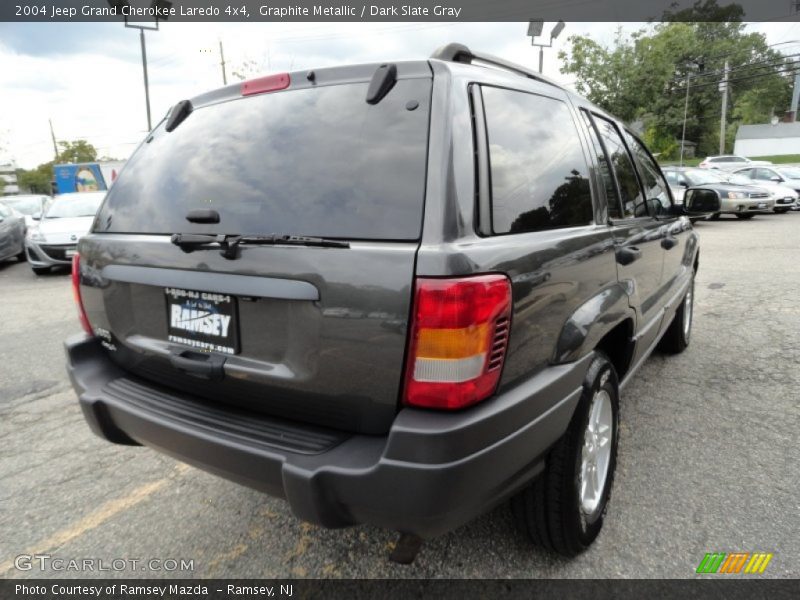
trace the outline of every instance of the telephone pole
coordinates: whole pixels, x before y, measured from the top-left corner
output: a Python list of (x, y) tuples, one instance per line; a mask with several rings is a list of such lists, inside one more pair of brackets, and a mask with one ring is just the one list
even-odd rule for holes
[(141, 54), (142, 56), (143, 74), (146, 104), (147, 126), (147, 130), (148, 132), (152, 130), (149, 90), (149, 82), (147, 66), (146, 46), (145, 41), (144, 28), (139, 27), (140, 35)]
[(221, 39), (219, 41), (220, 63), (222, 71), (223, 84), (227, 86), (227, 79), (226, 72), (224, 55), (223, 46)]
[(51, 119), (48, 119), (49, 124), (50, 128), (51, 136), (53, 144), (55, 161), (58, 162), (58, 152), (56, 140)]
[(686, 123), (687, 119), (688, 111), (689, 96), (690, 84), (690, 74), (687, 70), (686, 83), (686, 90), (684, 112), (682, 134), (681, 139), (680, 158), (680, 162), (679, 166), (683, 167), (684, 152), (685, 144)]
[(720, 129), (719, 155), (724, 154), (725, 144), (725, 138), (726, 122), (728, 98), (728, 87), (729, 61), (726, 59), (724, 67), (724, 73), (722, 82), (720, 84), (719, 88), (722, 93), (722, 99)]

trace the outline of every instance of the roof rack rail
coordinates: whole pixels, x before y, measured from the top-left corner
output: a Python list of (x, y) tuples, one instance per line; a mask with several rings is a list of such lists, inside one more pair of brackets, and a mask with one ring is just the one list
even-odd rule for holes
[(492, 55), (473, 51), (463, 44), (457, 43), (451, 43), (437, 49), (429, 58), (452, 62), (458, 62), (466, 64), (471, 64), (475, 61), (496, 67), (518, 75), (546, 83), (563, 90), (563, 86), (537, 72), (531, 70), (521, 65), (496, 57)]

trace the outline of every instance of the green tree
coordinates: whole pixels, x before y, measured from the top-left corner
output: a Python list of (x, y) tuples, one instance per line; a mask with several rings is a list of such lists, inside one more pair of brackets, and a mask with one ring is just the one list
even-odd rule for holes
[(18, 169), (17, 174), (18, 184), (21, 191), (25, 191), (36, 194), (51, 194), (51, 182), (53, 178), (53, 161), (41, 164), (32, 170)]
[(73, 141), (62, 141), (57, 143), (61, 149), (58, 155), (58, 162), (63, 163), (72, 163), (93, 162), (97, 160), (97, 151), (94, 146), (85, 140), (80, 139)]
[(570, 53), (561, 52), (562, 72), (578, 76), (577, 89), (591, 100), (627, 122), (638, 118), (645, 123), (645, 133), (652, 150), (673, 159), (680, 150), (679, 145), (684, 121), (685, 83), (688, 75), (690, 80), (685, 139), (698, 143), (698, 153), (715, 155), (719, 148), (721, 97), (718, 87), (726, 59), (730, 65), (729, 104), (727, 115), (726, 145), (729, 150), (733, 142), (732, 133), (739, 124), (768, 121), (773, 111), (782, 111), (788, 106), (791, 90), (790, 76), (785, 73), (786, 59), (778, 52), (768, 47), (764, 34), (745, 32), (740, 6), (719, 7), (714, 0), (704, 0), (687, 9), (664, 13), (665, 21), (625, 36), (619, 30), (612, 47), (605, 47), (585, 36), (570, 37)]

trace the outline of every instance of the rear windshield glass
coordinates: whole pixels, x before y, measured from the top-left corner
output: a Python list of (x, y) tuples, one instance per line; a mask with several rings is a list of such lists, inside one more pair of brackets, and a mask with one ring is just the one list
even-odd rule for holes
[[(366, 104), (367, 82), (262, 94), (195, 109), (172, 133), (158, 127), (151, 142), (143, 144), (129, 161), (110, 191), (98, 217), (95, 231), (125, 233), (215, 233), (256, 235), (289, 234), (356, 239), (413, 240), (420, 237), (424, 193), (431, 80), (427, 79), (400, 80), (377, 105)], [(185, 218), (190, 210), (211, 208), (220, 214), (220, 224), (191, 224)]]

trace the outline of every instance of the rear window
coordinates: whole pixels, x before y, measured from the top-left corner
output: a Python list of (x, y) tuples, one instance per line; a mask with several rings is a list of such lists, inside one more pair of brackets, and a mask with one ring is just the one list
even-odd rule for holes
[[(144, 143), (128, 162), (99, 213), (95, 231), (123, 233), (216, 233), (253, 235), (288, 234), (354, 239), (414, 240), (420, 236), (424, 195), (431, 83), (429, 79), (401, 80), (376, 106), (365, 103), (368, 82), (261, 94), (196, 109), (173, 132), (166, 132), (160, 124), (149, 143)], [(211, 208), (220, 213), (220, 224), (191, 224), (185, 218), (189, 210)]]

